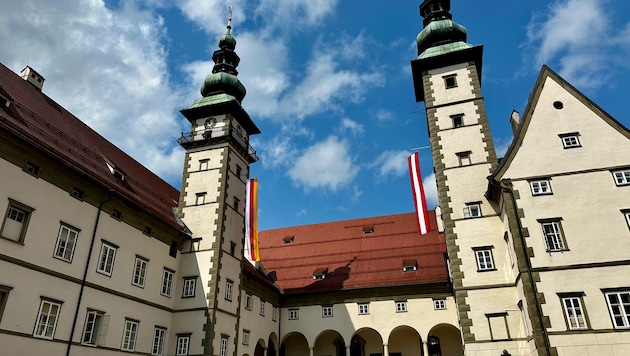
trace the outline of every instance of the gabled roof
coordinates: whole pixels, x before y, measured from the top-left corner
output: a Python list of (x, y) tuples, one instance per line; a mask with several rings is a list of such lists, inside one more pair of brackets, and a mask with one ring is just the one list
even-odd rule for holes
[(602, 119), (606, 123), (630, 140), (630, 131), (590, 99), (546, 65), (543, 65), (535, 84), (527, 104), (518, 129), (504, 157), (495, 171), (490, 177), (496, 180), (501, 180), (517, 154), (523, 143), (535, 112), (539, 104), (546, 80), (549, 78), (560, 85), (563, 89)]
[[(406, 286), (448, 282), (448, 278), (444, 255), (446, 251), (444, 237), (437, 232), (436, 225), (435, 212), (429, 211), (431, 233), (419, 235), (415, 213), (384, 216), (284, 228), (262, 231), (259, 235), (261, 262), (285, 294), (294, 294), (396, 286)], [(403, 264), (404, 260), (417, 260), (418, 267), (416, 271), (403, 272)], [(313, 280), (314, 271), (327, 269), (326, 278)], [(372, 233), (363, 233), (366, 226), (375, 227)], [(288, 243), (284, 241), (287, 236), (294, 236), (293, 242)]]
[[(79, 174), (84, 176), (107, 189), (112, 188), (122, 198), (152, 214), (176, 228), (181, 229), (174, 216), (172, 209), (176, 206), (179, 199), (178, 191), (89, 127), (46, 95), (5, 66), (0, 63), (0, 94), (10, 101), (9, 107), (0, 106), (0, 128), (4, 129)], [(124, 175), (124, 179), (115, 176), (108, 165), (113, 165), (116, 171)]]

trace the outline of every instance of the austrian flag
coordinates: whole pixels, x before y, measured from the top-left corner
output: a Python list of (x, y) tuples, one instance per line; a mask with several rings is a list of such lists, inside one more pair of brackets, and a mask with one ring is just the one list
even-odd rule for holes
[(417, 213), (418, 225), (420, 234), (425, 234), (429, 232), (429, 228), (428, 212), (425, 195), (423, 187), (422, 179), (419, 162), (419, 156), (418, 152), (416, 152), (408, 157), (410, 176), (415, 208)]
[(245, 257), (251, 262), (260, 261), (258, 241), (258, 179), (249, 179), (247, 182), (247, 186), (245, 226), (245, 244), (244, 249)]

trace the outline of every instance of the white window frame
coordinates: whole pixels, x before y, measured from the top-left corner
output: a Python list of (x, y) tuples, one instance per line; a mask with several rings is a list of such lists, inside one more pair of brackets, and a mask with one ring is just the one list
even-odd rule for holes
[(246, 293), (245, 300), (245, 309), (248, 310), (252, 310), (253, 304), (253, 299), (251, 294)]
[(299, 309), (297, 308), (292, 308), (288, 310), (288, 319), (291, 320), (298, 320), (299, 318)]
[(629, 229), (630, 227), (630, 210), (623, 210), (622, 213), (624, 214), (626, 222), (627, 222)]
[(552, 189), (551, 191), (550, 180), (548, 179), (540, 179), (538, 180), (533, 180), (529, 182), (530, 184), (530, 188), (533, 196), (542, 195), (549, 195), (553, 194)]
[(53, 254), (53, 257), (69, 263), (72, 263), (74, 253), (79, 234), (79, 230), (71, 227), (65, 224), (61, 224), (59, 230)]
[(126, 351), (131, 351), (131, 352), (135, 351), (136, 344), (139, 327), (139, 322), (131, 319), (126, 319), (124, 325), (123, 330), (123, 334), (121, 342), (121, 350)]
[(405, 301), (396, 301), (395, 304), (396, 313), (403, 313), (407, 312), (407, 302)]
[(444, 299), (435, 299), (433, 300), (434, 306), (434, 310), (446, 310), (446, 300)]
[(151, 355), (162, 356), (164, 353), (165, 347), (166, 333), (167, 329), (163, 327), (155, 326)]
[(329, 317), (333, 317), (333, 306), (322, 306), (322, 317), (326, 318)]
[[(27, 230), (32, 213), (35, 209), (29, 207), (14, 200), (9, 198), (9, 202), (0, 231), (0, 236), (5, 238), (22, 244), (25, 239)], [(19, 234), (16, 236), (11, 236), (11, 232), (19, 229)], [(7, 230), (9, 230), (9, 235), (7, 235)]]
[(177, 336), (176, 349), (176, 356), (186, 356), (189, 354), (190, 336), (191, 335), (179, 335)]
[(172, 289), (172, 284), (174, 276), (174, 272), (169, 270), (165, 268), (163, 271), (162, 282), (161, 287), (161, 291), (160, 293), (162, 296), (171, 297)]
[(272, 321), (277, 321), (278, 315), (278, 307), (275, 307), (275, 305), (272, 309)]
[(232, 301), (232, 297), (233, 285), (234, 282), (230, 280), (226, 280), (226, 286), (225, 295), (225, 299), (229, 301)]
[(134, 268), (132, 280), (131, 284), (140, 288), (144, 288), (146, 280), (146, 276), (148, 264), (148, 260), (140, 256), (136, 256), (134, 264)]
[(461, 167), (473, 165), (472, 164), (471, 156), (472, 152), (470, 151), (466, 151), (464, 152), (459, 152), (455, 154), (459, 157), (458, 158), (459, 166)]
[(496, 270), (493, 259), (492, 250), (489, 246), (488, 248), (474, 248), (477, 263), (478, 271), (489, 271)]
[(196, 198), (195, 205), (202, 205), (206, 203), (206, 199), (207, 193), (205, 192), (201, 193), (196, 193)]
[(203, 159), (199, 160), (199, 170), (201, 171), (205, 171), (209, 169), (209, 163), (210, 159)]
[(265, 314), (265, 303), (262, 299), (260, 302), (260, 313), (258, 313), (262, 316), (266, 315)]
[(228, 337), (222, 335), (221, 337), (220, 352), (220, 356), (228, 356)]
[(93, 310), (88, 310), (81, 339), (81, 344), (85, 345), (94, 346), (99, 345), (101, 335), (103, 335), (106, 333), (107, 327), (106, 317), (104, 312)]
[(34, 337), (53, 340), (61, 308), (61, 303), (45, 299), (41, 299), (33, 335)]
[(548, 252), (557, 252), (566, 250), (566, 248), (562, 231), (560, 221), (545, 221), (540, 223), (543, 236), (546, 248)]
[(579, 296), (572, 296), (570, 297), (562, 297), (561, 299), (566, 319), (567, 325), (570, 330), (584, 330), (588, 329), (588, 326), (581, 299)]
[(579, 133), (572, 133), (570, 134), (564, 134), (560, 135), (563, 145), (564, 149), (581, 147), (580, 141), (579, 138)]
[(242, 344), (245, 345), (249, 345), (250, 333), (250, 331), (248, 330), (243, 330), (242, 339)]
[(358, 314), (361, 315), (369, 315), (369, 303), (359, 303), (358, 306)]
[(482, 217), (481, 204), (479, 203), (466, 203), (466, 205), (463, 209), (463, 215), (465, 219), (476, 218)]
[(612, 171), (613, 177), (617, 186), (621, 186), (630, 185), (630, 169), (624, 169), (622, 170)]
[(188, 298), (193, 297), (195, 296), (196, 286), (196, 281), (197, 277), (186, 277), (184, 278), (182, 295), (183, 298)]
[[(622, 291), (614, 291), (605, 293), (606, 300), (613, 325), (615, 329), (630, 329), (630, 315), (627, 311), (630, 307), (630, 290), (624, 290)], [(614, 296), (616, 298), (616, 302), (612, 303), (614, 302), (610, 298)]]
[(97, 272), (111, 277), (113, 270), (117, 248), (117, 247), (104, 241), (103, 240), (97, 267)]

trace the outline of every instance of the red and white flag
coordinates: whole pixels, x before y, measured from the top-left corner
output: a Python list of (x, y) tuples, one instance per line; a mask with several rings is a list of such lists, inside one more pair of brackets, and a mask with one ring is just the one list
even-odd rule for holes
[(420, 234), (425, 234), (429, 232), (429, 225), (428, 212), (425, 195), (423, 187), (421, 172), (420, 171), (419, 156), (418, 152), (416, 152), (408, 157), (409, 170), (414, 201), (414, 205), (416, 210), (418, 222), (418, 226)]
[(245, 224), (245, 238), (244, 255), (253, 265), (253, 262), (260, 261), (258, 231), (258, 178), (247, 180), (247, 186)]

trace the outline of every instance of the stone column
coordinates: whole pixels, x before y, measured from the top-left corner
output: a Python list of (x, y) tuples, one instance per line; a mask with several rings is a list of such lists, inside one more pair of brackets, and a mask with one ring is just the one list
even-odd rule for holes
[(423, 351), (423, 355), (425, 356), (429, 356), (428, 349), (428, 343), (427, 341), (423, 341), (422, 343)]
[(309, 356), (314, 356), (314, 347), (309, 347)]
[(351, 345), (347, 345), (346, 348), (346, 356), (350, 356), (351, 354)]
[(389, 344), (383, 344), (383, 356), (389, 356), (388, 345)]

